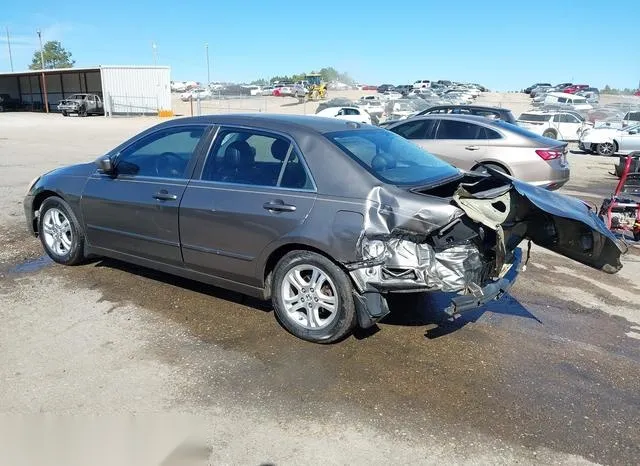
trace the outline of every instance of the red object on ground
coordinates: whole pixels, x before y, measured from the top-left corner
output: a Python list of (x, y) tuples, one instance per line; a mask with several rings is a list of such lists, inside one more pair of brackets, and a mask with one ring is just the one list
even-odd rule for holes
[[(633, 152), (626, 157), (625, 164), (619, 181), (614, 192), (611, 197), (604, 200), (600, 209), (599, 215), (606, 225), (612, 231), (624, 232), (628, 231), (632, 233), (635, 241), (640, 241), (640, 202), (636, 196), (640, 195), (640, 172), (634, 172), (630, 173), (633, 159), (640, 157), (640, 152)], [(624, 194), (634, 196), (632, 198), (620, 196)]]

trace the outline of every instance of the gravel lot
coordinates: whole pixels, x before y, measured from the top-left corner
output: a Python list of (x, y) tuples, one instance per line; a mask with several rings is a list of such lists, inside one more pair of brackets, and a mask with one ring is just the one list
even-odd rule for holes
[[(64, 118), (58, 115), (0, 113), (0, 233), (6, 239), (0, 253), (0, 414), (0, 464), (167, 464), (589, 464), (636, 464), (640, 454), (640, 371), (639, 250), (632, 245), (620, 273), (608, 276), (537, 248), (509, 297), (450, 322), (442, 317), (442, 296), (400, 296), (391, 302), (392, 314), (373, 331), (363, 332), (339, 344), (326, 347), (300, 342), (279, 327), (268, 304), (200, 284), (106, 259), (66, 269), (43, 258), (40, 243), (25, 232), (21, 200), (30, 179), (60, 165), (91, 160), (135, 133), (160, 121), (156, 118)], [(613, 188), (612, 159), (571, 152), (572, 180), (562, 191), (596, 204)], [(516, 115), (527, 108), (528, 98), (517, 94), (484, 94), (479, 101), (511, 107)], [(261, 98), (268, 112), (313, 113), (313, 104), (297, 105), (293, 99)], [(257, 99), (243, 99), (226, 111), (250, 111)]]

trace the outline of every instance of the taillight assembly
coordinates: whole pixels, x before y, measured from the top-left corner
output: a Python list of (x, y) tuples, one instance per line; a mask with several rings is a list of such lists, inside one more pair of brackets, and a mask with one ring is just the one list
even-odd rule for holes
[(551, 160), (559, 158), (563, 155), (563, 151), (562, 150), (550, 149), (539, 149), (535, 151), (538, 156), (545, 160)]

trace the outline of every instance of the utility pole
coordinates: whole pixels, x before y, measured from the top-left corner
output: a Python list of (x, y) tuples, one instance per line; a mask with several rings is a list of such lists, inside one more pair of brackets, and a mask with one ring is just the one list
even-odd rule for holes
[(157, 66), (157, 46), (155, 42), (152, 42), (153, 56), (154, 67), (155, 66)]
[(41, 29), (38, 29), (37, 32), (39, 39), (40, 44), (41, 66), (41, 78), (42, 82), (43, 100), (45, 105), (45, 109), (46, 113), (49, 113), (48, 97), (46, 85), (45, 71), (45, 66), (43, 48)]
[(6, 31), (7, 41), (8, 51), (10, 63), (11, 70), (12, 72), (14, 71), (13, 64), (11, 46), (9, 32), (8, 26), (6, 26)]
[(207, 84), (208, 86), (211, 82), (210, 75), (210, 69), (209, 52), (209, 48), (208, 43), (205, 43), (206, 56), (207, 72)]

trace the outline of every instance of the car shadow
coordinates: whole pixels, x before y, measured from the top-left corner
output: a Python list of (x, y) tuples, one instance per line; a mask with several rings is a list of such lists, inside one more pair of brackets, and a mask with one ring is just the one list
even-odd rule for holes
[[(516, 299), (507, 293), (501, 300), (493, 301), (481, 307), (452, 317), (445, 313), (444, 309), (449, 306), (451, 297), (456, 293), (431, 292), (433, 293), (424, 293), (389, 294), (388, 299), (390, 313), (380, 322), (386, 325), (409, 326), (423, 326), (428, 327), (424, 334), (427, 339), (434, 339), (453, 333), (468, 324), (475, 322), (488, 311), (498, 314), (531, 319), (541, 323), (539, 319), (532, 314)], [(95, 267), (115, 269), (149, 279), (248, 307), (267, 313), (274, 311), (270, 302), (262, 300), (211, 285), (110, 258), (98, 258), (88, 262)], [(359, 340), (366, 339), (376, 334), (381, 329), (376, 325), (369, 328), (356, 328), (352, 336)]]
[(301, 105), (305, 102), (300, 102), (296, 101), (296, 102), (287, 103), (279, 105), (281, 106), (279, 107), (291, 107)]
[(246, 295), (201, 282), (185, 278), (148, 268), (110, 258), (100, 258), (93, 261), (95, 267), (100, 268), (104, 267), (114, 269), (185, 289), (194, 292), (256, 309), (266, 313), (270, 313), (273, 309), (270, 301), (265, 301)]
[(415, 326), (429, 326), (425, 333), (426, 338), (433, 339), (453, 333), (468, 324), (475, 322), (488, 311), (492, 313), (532, 319), (540, 323), (542, 322), (527, 310), (518, 300), (508, 294), (496, 301), (492, 301), (476, 309), (452, 316), (448, 315), (444, 310), (449, 306), (451, 297), (455, 296), (455, 293), (432, 292), (432, 293), (400, 294), (390, 295), (388, 301), (390, 312), (381, 322), (388, 325)]

